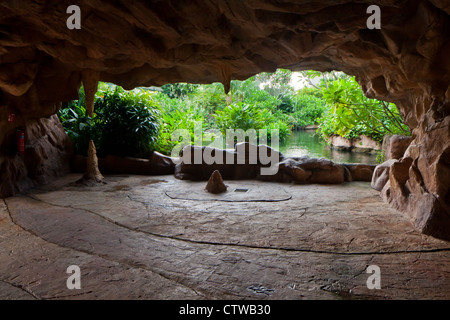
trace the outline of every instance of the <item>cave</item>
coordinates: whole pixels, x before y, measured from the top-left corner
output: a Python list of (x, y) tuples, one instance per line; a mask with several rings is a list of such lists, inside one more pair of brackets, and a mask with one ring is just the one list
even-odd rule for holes
[[(176, 82), (205, 83), (221, 82), (227, 92), (231, 80), (244, 80), (260, 72), (273, 72), (278, 68), (300, 71), (312, 69), (322, 71), (339, 70), (355, 76), (366, 96), (395, 103), (412, 133), (412, 141), (403, 156), (390, 164), (389, 179), (380, 192), (380, 197), (392, 208), (410, 218), (415, 229), (426, 235), (441, 239), (450, 240), (450, 4), (444, 0), (363, 0), (355, 2), (346, 0), (290, 1), (255, 0), (249, 1), (129, 1), (77, 0), (72, 2), (79, 10), (79, 28), (68, 28), (75, 11), (69, 11), (66, 2), (49, 0), (20, 2), (7, 0), (0, 3), (0, 197), (7, 198), (50, 183), (71, 173), (72, 145), (56, 115), (64, 102), (78, 99), (78, 90), (83, 83), (87, 92), (95, 90), (97, 81), (111, 82), (129, 90), (143, 86), (159, 86)], [(380, 26), (368, 28), (373, 13), (367, 10), (372, 4), (380, 7)], [(24, 134), (25, 144), (22, 155), (17, 153), (17, 132), (20, 128)]]

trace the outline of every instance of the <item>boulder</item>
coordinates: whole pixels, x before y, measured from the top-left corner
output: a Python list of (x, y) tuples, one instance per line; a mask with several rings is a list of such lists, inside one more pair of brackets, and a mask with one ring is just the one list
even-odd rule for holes
[(293, 182), (301, 184), (306, 183), (311, 176), (312, 172), (304, 169), (301, 167), (300, 162), (293, 159), (288, 158), (279, 163), (279, 168), (280, 172), (284, 173), (283, 178), (281, 182)]
[(365, 135), (361, 135), (359, 138), (352, 139), (348, 139), (338, 135), (333, 135), (327, 139), (332, 148), (345, 151), (364, 152), (373, 152), (381, 149), (382, 147), (380, 143)]
[(357, 164), (344, 164), (344, 166), (348, 169), (350, 174), (351, 174), (351, 181), (368, 181), (368, 182), (372, 181), (372, 176), (376, 167), (375, 165)]
[(224, 183), (221, 175), (219, 171), (215, 170), (212, 174), (208, 181), (208, 182), (205, 188), (206, 191), (213, 194), (218, 194), (223, 193), (227, 191), (227, 187)]
[[(182, 150), (180, 160), (182, 161), (175, 166), (175, 177), (184, 180), (191, 180), (206, 181), (216, 170), (219, 171), (224, 179), (236, 180), (255, 179), (263, 181), (305, 183), (332, 184), (342, 183), (345, 181), (343, 165), (336, 164), (332, 161), (324, 158), (296, 157), (289, 158), (284, 156), (277, 151), (265, 145), (257, 146), (252, 146), (247, 143), (246, 144), (238, 145), (235, 150), (224, 150), (207, 147), (191, 146), (186, 147)], [(224, 163), (211, 163), (203, 157), (205, 154), (212, 155)], [(272, 174), (264, 174), (263, 169), (267, 169), (270, 165), (276, 171)], [(272, 163), (268, 164), (266, 159), (261, 159), (261, 153), (271, 158)], [(258, 156), (255, 158), (249, 157), (249, 150), (254, 150)]]
[(345, 182), (344, 173), (344, 166), (336, 164), (329, 169), (313, 169), (311, 177), (308, 179), (308, 183), (327, 184), (339, 184)]
[(338, 135), (333, 135), (328, 138), (328, 142), (332, 147), (333, 148), (340, 150), (347, 151), (351, 151), (353, 148), (353, 144), (352, 140), (350, 140)]
[(179, 179), (183, 179), (207, 181), (214, 171), (218, 170), (224, 179), (231, 180), (253, 179), (260, 174), (262, 169), (270, 167), (270, 165), (277, 165), (283, 157), (279, 152), (265, 145), (256, 146), (252, 146), (248, 143), (237, 144), (235, 150), (225, 149), (226, 150), (209, 147), (191, 146), (184, 147), (181, 152), (179, 162), (176, 166), (175, 171), (175, 176)]
[(398, 159), (402, 158), (410, 144), (413, 139), (411, 136), (394, 135), (391, 136), (386, 136), (383, 142), (383, 151), (385, 155), (385, 160)]
[(390, 168), (394, 162), (395, 162), (399, 161), (395, 159), (391, 159), (375, 167), (372, 177), (371, 182), (371, 187), (377, 191), (381, 191), (389, 180), (389, 174)]
[(353, 151), (360, 152), (374, 152), (378, 151), (382, 149), (382, 144), (379, 142), (365, 135), (361, 135), (360, 137), (352, 140)]
[[(287, 173), (292, 177), (301, 177), (303, 183), (332, 184), (337, 184), (345, 182), (345, 174), (344, 165), (336, 164), (332, 161), (324, 158), (313, 158), (306, 156), (303, 157), (294, 157), (290, 160), (288, 160), (289, 166), (282, 167), (282, 170)], [(296, 170), (301, 169), (302, 171)]]

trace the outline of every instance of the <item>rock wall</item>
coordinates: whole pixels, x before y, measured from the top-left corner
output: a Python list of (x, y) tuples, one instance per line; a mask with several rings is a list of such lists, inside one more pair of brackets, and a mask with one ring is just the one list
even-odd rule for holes
[[(14, 123), (2, 122), (0, 127), (6, 134), (1, 136), (0, 171), (1, 180), (0, 189), (0, 197), (8, 197), (25, 191), (33, 187), (47, 183), (59, 176), (66, 174), (70, 172), (70, 159), (72, 155), (72, 144), (65, 132), (56, 114), (48, 118), (32, 119), (25, 120), (16, 118)], [(25, 144), (24, 152), (21, 156), (18, 149), (16, 130), (17, 128), (21, 128), (24, 132)]]
[(372, 152), (376, 153), (378, 151), (382, 149), (382, 144), (374, 140), (367, 136), (363, 135), (358, 138), (353, 139), (349, 139), (342, 137), (338, 135), (333, 135), (328, 138), (328, 142), (331, 146), (333, 148), (340, 150), (360, 152)]
[(218, 171), (223, 179), (230, 180), (246, 180), (253, 179), (271, 182), (283, 182), (299, 184), (338, 184), (348, 181), (370, 181), (374, 170), (374, 166), (357, 164), (337, 164), (330, 160), (322, 158), (298, 157), (287, 157), (275, 150), (265, 145), (258, 146), (247, 143), (237, 143), (234, 149), (223, 150), (209, 147), (187, 146), (181, 152), (181, 156), (175, 160), (176, 164), (174, 170), (175, 177), (182, 180), (207, 181), (215, 171)]
[[(450, 238), (450, 159), (450, 6), (447, 0), (360, 0), (274, 1), (270, 0), (154, 1), (138, 1), (75, 0), (70, 3), (81, 8), (81, 29), (69, 30), (66, 25), (68, 4), (63, 1), (21, 1), (5, 0), (0, 2), (0, 105), (2, 109), (0, 123), (0, 145), (2, 161), (2, 190), (20, 190), (18, 181), (31, 180), (30, 184), (42, 182), (48, 174), (38, 170), (29, 177), (30, 167), (14, 160), (9, 145), (14, 128), (8, 126), (4, 117), (6, 108), (13, 110), (26, 122), (28, 132), (44, 126), (39, 119), (49, 117), (57, 111), (60, 102), (76, 98), (82, 73), (87, 71), (99, 75), (100, 80), (113, 82), (128, 89), (138, 86), (159, 85), (182, 81), (197, 83), (223, 82), (227, 91), (230, 79), (243, 79), (263, 71), (273, 71), (278, 67), (294, 70), (315, 69), (321, 71), (336, 69), (356, 76), (367, 96), (396, 103), (414, 137), (404, 157), (391, 167), (389, 185), (383, 192), (384, 199), (400, 210), (408, 212), (422, 231), (437, 236)], [(368, 30), (366, 23), (369, 15), (365, 12), (370, 4), (381, 7), (381, 29)], [(57, 162), (58, 152), (48, 154)], [(46, 136), (45, 128), (39, 135)]]
[(382, 147), (382, 151), (386, 160), (395, 159), (399, 159), (403, 157), (407, 149), (412, 142), (413, 138), (409, 136), (397, 135), (386, 135), (383, 140)]

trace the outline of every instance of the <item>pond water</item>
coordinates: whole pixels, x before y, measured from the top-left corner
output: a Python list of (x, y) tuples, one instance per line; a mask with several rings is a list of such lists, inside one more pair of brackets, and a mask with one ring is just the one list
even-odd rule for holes
[(284, 144), (280, 144), (280, 152), (287, 156), (305, 156), (305, 155), (316, 158), (321, 158), (321, 157), (329, 159), (337, 163), (354, 163), (373, 164), (377, 164), (376, 158), (376, 154), (373, 154), (361, 152), (352, 152), (332, 149), (322, 139), (319, 134), (316, 134), (315, 130), (301, 130), (297, 131), (294, 131)]

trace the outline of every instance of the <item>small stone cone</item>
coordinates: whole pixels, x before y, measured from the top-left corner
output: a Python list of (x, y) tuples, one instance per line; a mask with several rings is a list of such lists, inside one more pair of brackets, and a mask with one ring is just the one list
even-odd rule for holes
[(205, 189), (210, 193), (217, 194), (222, 193), (227, 191), (227, 187), (224, 183), (221, 175), (219, 171), (215, 170), (210, 177)]

